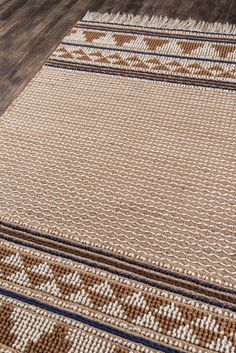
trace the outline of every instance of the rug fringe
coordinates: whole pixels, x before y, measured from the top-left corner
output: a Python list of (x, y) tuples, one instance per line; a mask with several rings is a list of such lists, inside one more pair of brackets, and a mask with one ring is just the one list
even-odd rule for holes
[(236, 25), (228, 23), (223, 24), (218, 22), (213, 23), (202, 21), (197, 21), (191, 18), (187, 20), (182, 20), (159, 16), (141, 16), (129, 14), (119, 14), (121, 13), (113, 14), (106, 13), (102, 14), (97, 12), (90, 12), (88, 11), (84, 17), (82, 21), (94, 21), (102, 23), (108, 22), (114, 24), (124, 24), (136, 26), (150, 27), (166, 29), (184, 30), (199, 31), (224, 34), (232, 34), (236, 35)]

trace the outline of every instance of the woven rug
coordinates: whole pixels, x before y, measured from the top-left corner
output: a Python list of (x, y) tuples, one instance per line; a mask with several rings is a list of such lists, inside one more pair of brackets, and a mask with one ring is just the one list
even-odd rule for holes
[(236, 28), (229, 25), (183, 22), (167, 19), (88, 13), (66, 36), (41, 70), (1, 118), (0, 179), (0, 247), (1, 251), (0, 300), (0, 352), (35, 353), (188, 353), (236, 353), (236, 95)]

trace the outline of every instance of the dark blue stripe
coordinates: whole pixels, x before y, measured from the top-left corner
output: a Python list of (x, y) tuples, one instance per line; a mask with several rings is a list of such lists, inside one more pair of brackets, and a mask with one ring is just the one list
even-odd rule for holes
[(99, 264), (73, 256), (74, 255), (69, 255), (39, 245), (33, 244), (20, 240), (11, 238), (5, 235), (0, 234), (0, 238), (5, 240), (16, 244), (21, 245), (34, 249), (60, 257), (67, 259), (90, 266), (91, 267), (100, 269), (113, 274), (127, 278), (131, 280), (137, 281), (156, 288), (170, 292), (190, 298), (196, 300), (212, 305), (225, 309), (232, 310), (230, 311), (236, 312), (236, 306), (226, 305), (217, 301), (209, 299), (200, 295), (195, 295), (190, 292), (190, 293), (183, 290), (177, 289), (164, 285), (158, 283), (150, 280), (139, 277), (139, 276), (128, 273), (123, 272), (120, 270), (116, 270), (104, 265)]
[(187, 32), (194, 33), (202, 33), (210, 35), (220, 35), (227, 36), (236, 37), (236, 34), (225, 33), (215, 32), (207, 32), (200, 30), (190, 30), (178, 29), (159, 27), (154, 27), (137, 25), (129, 24), (125, 24), (117, 22), (116, 23), (112, 22), (107, 22), (91, 21), (83, 19), (81, 19), (80, 22), (89, 23), (103, 24), (116, 25), (127, 27), (143, 28), (148, 30), (149, 29), (153, 29), (171, 31), (175, 31), (189, 33)]
[(119, 48), (109, 48), (92, 45), (82, 44), (73, 43), (65, 42), (61, 42), (61, 44), (70, 46), (83, 47), (87, 48), (104, 50), (109, 51), (114, 51), (130, 53), (145, 55), (163, 57), (181, 59), (185, 60), (189, 60), (205, 62), (224, 63), (224, 64), (235, 65), (236, 61), (229, 61), (213, 59), (202, 58), (188, 57), (176, 55), (166, 54), (147, 52), (146, 52), (131, 50)]
[[(99, 66), (95, 64), (86, 64), (75, 62), (56, 59), (49, 59), (53, 62), (63, 63), (83, 66), (86, 67), (91, 67), (91, 72), (97, 72), (102, 74), (123, 76), (124, 77), (134, 78), (134, 76), (127, 74), (130, 72), (136, 74), (136, 78), (154, 81), (164, 81), (174, 83), (178, 83), (190, 86), (196, 86), (212, 88), (234, 91), (236, 90), (236, 81), (234, 82), (215, 80), (201, 79), (194, 77), (181, 76), (177, 75), (172, 75), (168, 74), (165, 78), (160, 77), (161, 74), (146, 71), (140, 71), (130, 69), (126, 70), (123, 68), (122, 70), (128, 72), (124, 74), (120, 72), (105, 73), (98, 71), (101, 69), (112, 69), (121, 70), (119, 67)], [(194, 83), (179, 82), (175, 82), (177, 81), (173, 79), (181, 79), (190, 80)], [(153, 74), (157, 75), (153, 78), (149, 77), (143, 77), (139, 74)], [(66, 69), (78, 70), (83, 70), (75, 66), (74, 68), (68, 68)], [(230, 87), (225, 87), (227, 84)], [(46, 65), (50, 66), (48, 62)], [(219, 85), (224, 85), (223, 87)], [(230, 86), (235, 86), (234, 88)]]
[[(181, 35), (181, 38), (176, 35), (167, 34), (163, 33), (154, 33), (150, 32), (150, 33), (135, 32), (131, 30), (127, 33), (129, 34), (138, 35), (142, 35), (146, 37), (155, 37), (168, 38), (181, 40), (198, 41), (203, 42), (220, 43), (231, 44), (236, 45), (236, 41), (226, 41), (222, 38), (216, 39), (205, 38), (191, 37)], [(73, 26), (84, 30), (89, 29), (95, 30), (101, 32), (101, 31), (114, 33), (118, 32), (119, 33), (126, 33), (128, 32), (125, 32), (121, 29), (112, 29), (108, 27), (97, 28), (93, 26), (87, 26), (85, 27), (78, 25)]]
[(89, 251), (98, 254), (112, 258), (114, 258), (120, 261), (128, 263), (128, 264), (151, 270), (158, 273), (162, 273), (176, 278), (191, 282), (204, 287), (209, 288), (226, 293), (236, 295), (236, 291), (221, 287), (211, 283), (206, 283), (200, 280), (189, 277), (188, 276), (173, 272), (169, 270), (158, 268), (154, 266), (148, 264), (144, 264), (137, 261), (131, 259), (127, 259), (120, 255), (108, 253), (102, 250), (92, 248), (92, 247), (85, 245), (74, 243), (74, 242), (59, 238), (49, 235), (44, 235), (38, 232), (32, 231), (21, 227), (8, 224), (0, 221), (0, 225), (1, 224), (10, 228), (28, 233), (32, 235), (38, 236), (42, 238), (50, 239), (59, 243), (60, 243), (77, 248)]
[(211, 88), (229, 91), (235, 91), (236, 87), (234, 88), (218, 86), (213, 84), (210, 85), (205, 83), (206, 84), (199, 82), (194, 83), (180, 82), (176, 82), (176, 80), (169, 78), (161, 78), (157, 76), (158, 77), (144, 77), (140, 76), (138, 70), (136, 75), (130, 75), (119, 72), (115, 72), (111, 73), (107, 72), (102, 72), (95, 68), (91, 66), (91, 68), (90, 69), (79, 67), (62, 67), (58, 64), (51, 64), (47, 63), (46, 66), (56, 67), (65, 69), (69, 70), (96, 73), (103, 75), (126, 77), (133, 79), (136, 78), (150, 81), (165, 82), (177, 84), (182, 84), (187, 86), (200, 87)]
[(171, 348), (158, 343), (152, 341), (146, 338), (137, 336), (127, 332), (122, 331), (121, 329), (110, 326), (96, 321), (76, 313), (71, 312), (40, 301), (35, 299), (29, 298), (27, 296), (4, 289), (0, 287), (0, 294), (4, 296), (12, 298), (25, 303), (42, 309), (53, 313), (59, 315), (66, 317), (70, 319), (78, 321), (95, 328), (117, 336), (122, 338), (151, 348), (157, 350), (161, 351), (165, 353), (185, 353), (181, 351), (174, 348)]

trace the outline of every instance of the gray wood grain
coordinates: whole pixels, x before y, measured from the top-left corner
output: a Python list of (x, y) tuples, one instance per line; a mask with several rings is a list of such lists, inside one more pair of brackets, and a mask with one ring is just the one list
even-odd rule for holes
[(1, 103), (0, 110), (0, 114), (4, 112), (8, 105), (12, 102), (41, 67), (51, 52), (56, 46), (65, 34), (68, 29), (87, 11), (88, 1), (81, 3), (76, 0), (29, 0), (23, 3), (20, 11), (9, 13), (1, 18), (5, 23), (0, 29), (0, 99)]
[(233, 8), (231, 4), (236, 2), (236, 0), (164, 0), (109, 0), (98, 0), (93, 7), (94, 10), (102, 12), (126, 12), (143, 15), (147, 14), (151, 15), (156, 14), (175, 18), (186, 19), (191, 17), (197, 20), (203, 20), (212, 22), (216, 21), (225, 22), (227, 13), (229, 8)]
[(231, 4), (228, 8), (228, 11), (227, 12), (225, 21), (231, 23), (236, 23), (236, 0), (232, 0)]
[(35, 75), (70, 27), (89, 10), (93, 11), (130, 13), (144, 15), (159, 15), (183, 19), (186, 19), (191, 17), (197, 20), (214, 21), (236, 23), (236, 0), (125, 0), (0, 0), (0, 111), (0, 115), (17, 96), (29, 81)]

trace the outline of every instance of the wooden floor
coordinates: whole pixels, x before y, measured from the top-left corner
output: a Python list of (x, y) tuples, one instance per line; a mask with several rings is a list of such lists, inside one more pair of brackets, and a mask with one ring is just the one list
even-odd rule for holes
[(58, 43), (68, 29), (76, 20), (84, 15), (87, 10), (105, 12), (126, 12), (135, 14), (162, 15), (176, 18), (185, 19), (191, 17), (197, 20), (213, 21), (236, 23), (236, 0), (0, 0), (0, 111), (1, 115), (11, 102), (15, 98), (44, 63), (48, 56)]

